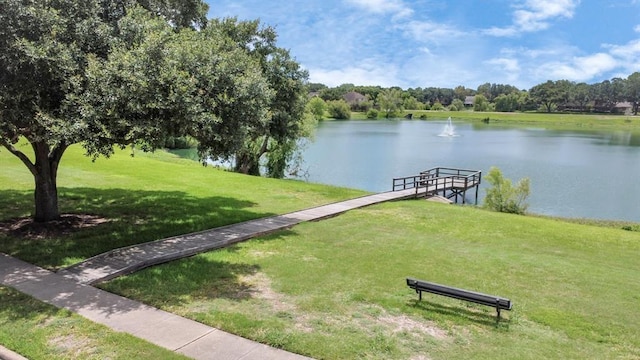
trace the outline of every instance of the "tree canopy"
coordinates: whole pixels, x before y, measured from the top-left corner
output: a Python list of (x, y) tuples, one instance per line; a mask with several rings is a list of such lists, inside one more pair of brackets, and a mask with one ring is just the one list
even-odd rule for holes
[[(293, 59), (288, 51), (276, 46), (276, 33), (272, 27), (261, 27), (258, 21), (240, 22), (236, 19), (230, 18), (222, 20), (211, 20), (207, 29), (232, 40), (259, 64), (262, 73), (267, 81), (272, 95), (266, 107), (267, 111), (262, 117), (260, 124), (251, 128), (242, 145), (234, 154), (235, 170), (246, 174), (259, 175), (263, 164), (266, 169), (266, 175), (273, 177), (283, 177), (288, 160), (296, 149), (295, 145), (297, 138), (309, 136), (309, 130), (304, 121), (313, 118), (305, 116), (305, 109), (308, 98), (306, 84), (308, 73)], [(212, 153), (210, 157), (221, 157), (217, 154)], [(266, 161), (261, 161), (264, 156)]]
[[(240, 22), (234, 19), (206, 22), (207, 4), (198, 0), (122, 0), (118, 1), (96, 0), (77, 1), (67, 0), (0, 0), (0, 144), (22, 161), (35, 177), (35, 220), (48, 221), (59, 217), (56, 180), (59, 163), (69, 145), (80, 143), (91, 157), (112, 155), (115, 146), (125, 147), (134, 143), (152, 151), (168, 136), (190, 136), (197, 139), (201, 156), (218, 158), (236, 156), (257, 134), (285, 142), (300, 135), (299, 126), (306, 98), (301, 96), (306, 75), (287, 52), (275, 46), (275, 32), (270, 28), (261, 29), (257, 22)], [(33, 151), (33, 157), (15, 144), (25, 138)]]

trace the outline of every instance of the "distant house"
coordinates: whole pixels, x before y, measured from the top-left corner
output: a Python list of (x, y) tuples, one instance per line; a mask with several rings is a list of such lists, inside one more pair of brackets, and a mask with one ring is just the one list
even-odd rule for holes
[(472, 107), (474, 106), (475, 96), (466, 96), (464, 102), (464, 106), (467, 107)]
[(355, 105), (359, 104), (368, 100), (366, 96), (360, 93), (353, 91), (352, 91), (343, 95), (343, 99), (349, 104), (351, 105)]
[(595, 112), (606, 113), (631, 114), (633, 113), (633, 104), (630, 102), (618, 102), (614, 104), (596, 100), (591, 102), (588, 106), (590, 108)]
[(614, 112), (617, 113), (623, 113), (628, 115), (632, 114), (633, 110), (633, 104), (630, 102), (617, 102), (615, 106)]

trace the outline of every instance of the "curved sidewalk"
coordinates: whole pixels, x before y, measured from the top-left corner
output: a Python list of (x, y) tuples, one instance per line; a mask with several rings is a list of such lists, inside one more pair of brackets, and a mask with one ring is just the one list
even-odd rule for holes
[(64, 269), (60, 269), (57, 273), (82, 284), (95, 284), (154, 265), (194, 255), (198, 253), (220, 248), (263, 235), (288, 228), (305, 221), (317, 220), (337, 215), (350, 210), (388, 201), (416, 197), (415, 188), (402, 191), (385, 192), (294, 212), (288, 214), (257, 219), (221, 227), (196, 233), (188, 234), (112, 250), (98, 255)]
[(381, 193), (277, 216), (253, 220), (197, 233), (174, 237), (114, 250), (96, 256), (55, 273), (0, 253), (0, 284), (8, 286), (54, 306), (67, 309), (93, 321), (146, 340), (157, 345), (196, 359), (217, 359), (240, 360), (266, 359), (281, 360), (302, 360), (310, 358), (273, 348), (164, 311), (96, 288), (90, 285), (157, 264), (193, 255), (202, 252), (226, 246), (272, 232), (288, 228), (305, 221), (317, 220), (337, 215), (349, 210), (393, 200), (415, 197), (415, 189), (403, 191)]
[(0, 284), (11, 287), (42, 301), (58, 307), (67, 309), (97, 323), (105, 325), (117, 331), (125, 332), (160, 346), (192, 358), (204, 360), (210, 359), (247, 360), (269, 359), (278, 360), (304, 360), (309, 358), (267, 346), (202, 324), (84, 284), (80, 284), (73, 280), (6, 255), (0, 252)]

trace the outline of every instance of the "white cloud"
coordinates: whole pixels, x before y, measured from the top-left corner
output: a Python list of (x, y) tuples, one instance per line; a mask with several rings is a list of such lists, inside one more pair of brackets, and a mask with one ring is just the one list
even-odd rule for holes
[(605, 48), (608, 48), (610, 54), (618, 59), (620, 63), (619, 66), (629, 73), (636, 72), (640, 67), (640, 39), (635, 39), (623, 45), (605, 45)]
[(502, 70), (512, 73), (521, 71), (520, 70), (520, 68), (519, 63), (517, 59), (507, 58), (495, 58), (487, 61), (486, 63), (490, 65), (493, 65), (498, 67)]
[(564, 79), (574, 81), (588, 81), (599, 75), (615, 69), (619, 64), (615, 58), (609, 54), (603, 53), (594, 54), (582, 57), (575, 57), (569, 61), (565, 62), (550, 62), (540, 66), (541, 72), (548, 74), (548, 79)]
[(405, 4), (400, 0), (347, 0), (347, 2), (360, 7), (368, 11), (373, 13), (384, 14), (390, 13), (394, 15), (394, 17), (401, 18), (408, 17), (413, 14), (413, 10)]
[(515, 85), (519, 81), (521, 73), (521, 67), (518, 59), (505, 57), (497, 58), (489, 59), (483, 63), (489, 66), (486, 71), (491, 74), (493, 78), (498, 79), (502, 82), (505, 82), (511, 85)]
[(397, 26), (402, 30), (410, 37), (419, 42), (425, 43), (444, 42), (450, 41), (450, 40), (464, 36), (470, 37), (470, 34), (450, 26), (429, 21), (410, 21)]
[(640, 34), (640, 25), (636, 25), (634, 28), (635, 33), (636, 32), (639, 32)]
[(514, 13), (514, 22), (519, 29), (528, 32), (543, 30), (549, 27), (549, 20), (560, 17), (572, 18), (576, 7), (580, 1), (568, 0), (527, 0), (523, 10), (516, 10)]
[(500, 27), (493, 27), (491, 28), (482, 30), (481, 33), (485, 34), (486, 35), (498, 37), (511, 37), (516, 35), (520, 32), (514, 27), (498, 28)]
[(398, 76), (398, 70), (396, 66), (379, 64), (373, 61), (366, 61), (362, 63), (338, 69), (334, 69), (312, 68), (308, 69), (310, 74), (310, 82), (325, 84), (330, 87), (334, 87), (346, 83), (352, 83), (356, 85), (369, 85), (374, 86), (378, 85), (383, 87), (400, 86), (397, 82)]
[(527, 0), (524, 4), (516, 5), (517, 9), (513, 13), (513, 25), (504, 28), (494, 27), (483, 30), (482, 33), (487, 35), (499, 37), (508, 37), (515, 36), (523, 32), (534, 32), (544, 30), (549, 28), (551, 20), (558, 18), (572, 18), (576, 8), (580, 1), (578, 0)]
[(640, 58), (640, 39), (635, 39), (624, 45), (605, 45), (605, 47), (610, 49), (610, 53), (623, 59), (629, 60), (636, 59)]

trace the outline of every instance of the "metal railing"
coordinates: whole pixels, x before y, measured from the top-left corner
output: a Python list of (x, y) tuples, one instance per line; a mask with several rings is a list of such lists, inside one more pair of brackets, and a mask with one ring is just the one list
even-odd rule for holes
[(407, 176), (408, 177), (393, 178), (392, 191), (398, 191), (410, 189), (416, 189), (416, 197), (420, 189), (425, 188), (425, 195), (433, 194), (439, 191), (444, 191), (454, 189), (461, 189), (465, 190), (480, 184), (481, 180), (481, 171), (462, 169), (458, 169), (442, 167), (436, 167), (419, 173), (419, 175)]

